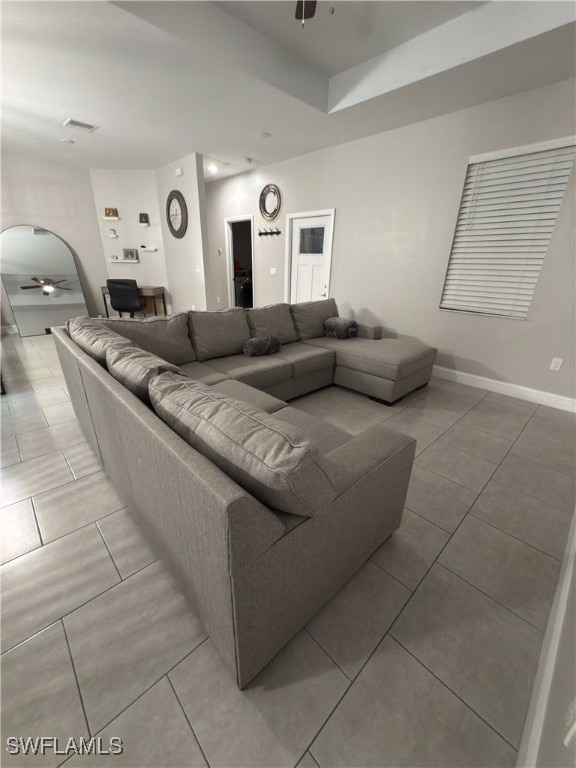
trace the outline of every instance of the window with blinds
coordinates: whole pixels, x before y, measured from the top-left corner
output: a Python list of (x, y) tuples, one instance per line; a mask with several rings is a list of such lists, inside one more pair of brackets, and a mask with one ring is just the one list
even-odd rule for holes
[(488, 155), (470, 158), (440, 306), (444, 309), (524, 319), (527, 314), (558, 214), (567, 182), (574, 162), (575, 139), (567, 139), (562, 141)]

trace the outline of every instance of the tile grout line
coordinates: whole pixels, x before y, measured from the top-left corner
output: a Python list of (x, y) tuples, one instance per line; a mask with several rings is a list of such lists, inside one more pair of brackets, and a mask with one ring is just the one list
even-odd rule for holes
[(388, 632), (390, 632), (394, 625), (399, 619), (402, 614), (406, 609), (422, 583), (438, 560), (446, 548), (450, 543), (454, 535), (458, 530), (468, 515), (471, 507), (470, 507), (460, 521), (452, 533), (451, 532), (448, 539), (439, 551), (435, 558), (426, 571), (412, 592), (412, 594), (395, 619)]
[(325, 655), (326, 654), (335, 665), (344, 675), (350, 683), (350, 686), (354, 680), (350, 678), (348, 674), (344, 670), (325, 648), (321, 644), (312, 634), (308, 629), (307, 625), (303, 625), (302, 629), (322, 651)]
[[(43, 538), (39, 522), (38, 515), (34, 501), (34, 497), (29, 497), (32, 508), (33, 513), (36, 526), (40, 541), (40, 547), (44, 547), (44, 538)], [(15, 502), (18, 503), (20, 502)]]
[(197, 744), (205, 761), (207, 766), (210, 768), (210, 763), (197, 735), (187, 714), (168, 673), (167, 672), (165, 676), (172, 691), (188, 725)]
[[(53, 543), (61, 540), (70, 535), (87, 528), (104, 520), (121, 511), (130, 509), (126, 506), (125, 506), (118, 509), (101, 516), (101, 517), (87, 523), (86, 523), (79, 527), (66, 532), (59, 536), (42, 543), (42, 547), (45, 547)], [(9, 563), (11, 563), (18, 559), (18, 557), (22, 556), (36, 549), (40, 549), (41, 547), (37, 547), (10, 559), (1, 564), (0, 567)], [(25, 498), (13, 503), (17, 504), (30, 499), (34, 508), (34, 496)], [(57, 486), (56, 488), (43, 492), (44, 493), (50, 492), (52, 490), (57, 490), (63, 486)], [(5, 507), (0, 509), (5, 509), (13, 505), (8, 505)], [(90, 477), (93, 475), (88, 475), (85, 477)], [(35, 494), (37, 496), (43, 494)], [(156, 559), (160, 559), (160, 555)]]
[(444, 563), (438, 562), (437, 565), (438, 565), (470, 586), (499, 605), (503, 608), (535, 629), (543, 636), (546, 631), (535, 625), (529, 620), (522, 616), (512, 609), (502, 603), (496, 598), (489, 594), (479, 587), (471, 582), (460, 574), (453, 570)]
[(101, 733), (104, 729), (108, 727), (119, 717), (123, 714), (136, 702), (146, 694), (165, 677), (168, 677), (171, 672), (191, 655), (210, 638), (204, 637), (194, 648), (189, 651), (181, 658), (169, 669), (163, 673), (133, 700), (112, 717), (108, 722), (104, 723), (97, 733)]
[[(53, 451), (47, 454), (40, 456), (36, 457), (33, 459), (29, 459), (26, 461), (33, 461), (40, 458), (44, 458), (52, 455), (58, 453), (62, 453), (64, 459), (72, 475), (72, 479), (67, 482), (61, 484), (52, 488), (47, 489), (34, 494), (17, 499), (9, 504), (3, 505), (0, 509), (10, 506), (14, 503), (17, 503), (26, 499), (31, 498), (60, 489), (65, 487), (85, 478), (76, 479), (74, 475), (66, 458), (63, 451), (68, 449), (58, 449), (57, 451)], [(10, 466), (4, 469), (9, 469), (9, 468), (23, 465), (23, 464), (27, 462), (22, 462), (19, 464), (15, 464)], [(90, 477), (94, 474), (96, 474), (96, 472), (89, 474), (84, 477)], [(102, 469), (97, 471), (105, 471), (103, 467)], [(106, 476), (109, 481), (109, 477), (106, 474)], [(70, 447), (76, 447), (74, 446), (67, 446)]]
[[(16, 643), (9, 648), (2, 650), (1, 656), (13, 650), (58, 621), (63, 620), (72, 614), (76, 611), (109, 592), (113, 589), (125, 583), (130, 579), (140, 573), (145, 569), (156, 563), (162, 559), (159, 557), (151, 563), (148, 563), (123, 580), (114, 584), (80, 604), (58, 618), (51, 621), (45, 626), (40, 628), (28, 637)], [(31, 550), (30, 554), (37, 550)], [(94, 522), (89, 525), (95, 525)]]
[(89, 736), (93, 735), (91, 730), (85, 705), (81, 690), (77, 673), (66, 628), (64, 622), (63, 617), (59, 621), (62, 626), (69, 655), (70, 660), (76, 684), (86, 726)]
[(398, 639), (389, 631), (386, 635), (390, 637), (412, 657), (417, 663), (425, 669), (445, 688), (457, 698), (460, 702), (486, 725), (493, 732), (514, 750), (517, 755), (518, 749), (511, 742), (469, 704), (456, 692), (417, 657)]
[(560, 559), (537, 547), (529, 542), (527, 542), (508, 532), (502, 529), (490, 522), (484, 519), (473, 512), (474, 504), (467, 514), (483, 523), (508, 536), (521, 544), (523, 544), (548, 557), (549, 557), (559, 563), (563, 562)]
[[(563, 474), (573, 479), (575, 474), (565, 473), (561, 471), (540, 463), (532, 459), (527, 458), (521, 454), (513, 454), (526, 461), (531, 462), (543, 468), (558, 472), (559, 474)], [(537, 410), (536, 409), (526, 424), (525, 424), (520, 433), (514, 441), (509, 453), (510, 453), (524, 433), (536, 415)], [(550, 441), (540, 437), (538, 440), (552, 447), (553, 444)]]
[(395, 576), (389, 573), (386, 569), (371, 558), (367, 561), (372, 563), (382, 570), (383, 573), (397, 581), (402, 586), (410, 591), (411, 595), (406, 602), (409, 600), (413, 592), (412, 588), (402, 582)]
[(95, 523), (96, 528), (113, 564), (116, 571), (121, 582), (125, 581), (124, 580), (121, 574), (114, 558), (102, 531), (99, 526), (97, 520)]
[[(312, 746), (322, 731), (329, 721), (336, 710), (352, 687), (354, 682), (350, 682), (346, 689), (338, 699), (326, 718), (321, 724), (310, 742), (306, 747), (304, 751), (297, 760), (295, 764), (296, 766), (300, 762), (308, 751), (310, 751)], [(312, 756), (316, 763), (317, 762), (313, 755)], [(348, 680), (350, 679), (346, 676)]]
[(559, 506), (551, 502), (532, 495), (528, 493), (524, 490), (521, 490), (513, 486), (511, 486), (497, 479), (491, 481), (499, 485), (512, 490), (534, 500), (560, 511), (569, 516), (572, 516), (572, 511)]

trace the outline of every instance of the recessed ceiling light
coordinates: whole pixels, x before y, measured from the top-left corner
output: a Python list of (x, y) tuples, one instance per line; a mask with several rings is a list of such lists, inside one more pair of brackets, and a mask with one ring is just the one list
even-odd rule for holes
[(269, 139), (271, 138), (271, 134), (267, 132), (264, 132), (260, 134), (260, 138), (265, 139)]
[(98, 127), (98, 126), (90, 124), (75, 120), (71, 118), (67, 118), (63, 124), (63, 127), (68, 127), (73, 128), (87, 132), (94, 132)]
[(62, 143), (73, 144), (75, 143), (74, 140), (66, 138), (61, 138), (60, 140)]
[(212, 163), (208, 165), (208, 172), (212, 175), (216, 175), (218, 172), (218, 167), (216, 164)]

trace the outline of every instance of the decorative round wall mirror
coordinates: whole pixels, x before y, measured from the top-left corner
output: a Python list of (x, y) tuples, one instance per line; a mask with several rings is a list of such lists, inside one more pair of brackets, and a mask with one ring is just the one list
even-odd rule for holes
[(2, 259), (1, 278), (20, 336), (43, 335), (50, 327), (64, 324), (68, 319), (88, 313), (73, 254), (68, 245), (58, 236), (44, 228), (31, 226), (15, 226), (7, 229), (1, 233)]
[(270, 221), (276, 218), (280, 212), (281, 202), (281, 197), (279, 188), (273, 184), (268, 184), (263, 189), (260, 195), (259, 203), (260, 213), (266, 220)]

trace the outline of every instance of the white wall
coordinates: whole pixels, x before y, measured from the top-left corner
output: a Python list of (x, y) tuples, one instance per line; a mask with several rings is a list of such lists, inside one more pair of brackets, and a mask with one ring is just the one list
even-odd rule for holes
[[(575, 348), (574, 241), (574, 172), (526, 322), (442, 311), (438, 308), (469, 156), (575, 134), (575, 92), (573, 79), (338, 146), (207, 185), (208, 259), (211, 277), (209, 295), (227, 296), (224, 217), (254, 214), (254, 228), (269, 226), (258, 213), (259, 192), (267, 182), (279, 185), (283, 200), (280, 217), (274, 222), (282, 231), (282, 237), (254, 238), (255, 306), (283, 301), (286, 213), (336, 208), (331, 289), (342, 314), (384, 325), (390, 333), (417, 337), (439, 349), (438, 363), (450, 368), (563, 395), (574, 397)], [(556, 374), (548, 369), (552, 356), (564, 358), (563, 370)], [(270, 267), (277, 267), (277, 277), (270, 276)]]
[(89, 312), (93, 315), (102, 312), (100, 286), (105, 284), (106, 276), (105, 262), (98, 228), (89, 170), (82, 168), (73, 167), (65, 163), (57, 163), (40, 159), (31, 154), (5, 153), (2, 158), (2, 229), (21, 224), (39, 226), (54, 232), (70, 246), (74, 253)]
[[(132, 170), (92, 169), (90, 171), (107, 274), (109, 278), (124, 278), (135, 279), (140, 285), (168, 287), (168, 283), (161, 221), (164, 214), (159, 205), (158, 191), (155, 170)], [(111, 256), (115, 253), (121, 260), (124, 248), (139, 249), (142, 245), (157, 248), (158, 252), (144, 252), (139, 250), (139, 263), (112, 263)], [(118, 221), (104, 220), (104, 209), (110, 207), (117, 208), (120, 217)], [(140, 226), (138, 213), (148, 213), (150, 227)], [(114, 229), (119, 237), (109, 238), (109, 229)], [(171, 297), (167, 295), (167, 304)]]
[[(164, 213), (161, 217), (168, 280), (171, 292), (173, 312), (189, 310), (193, 307), (199, 310), (207, 309), (206, 292), (206, 283), (209, 278), (204, 260), (206, 238), (205, 195), (202, 159), (202, 155), (192, 154), (157, 170), (156, 177), (161, 211), (165, 212), (167, 198), (171, 190), (179, 190), (185, 198), (188, 214), (188, 226), (185, 236), (179, 239), (174, 237), (169, 230)], [(176, 177), (176, 168), (183, 168), (183, 176)]]

